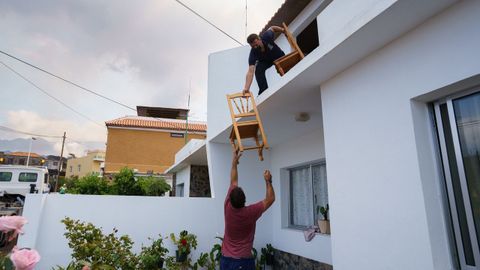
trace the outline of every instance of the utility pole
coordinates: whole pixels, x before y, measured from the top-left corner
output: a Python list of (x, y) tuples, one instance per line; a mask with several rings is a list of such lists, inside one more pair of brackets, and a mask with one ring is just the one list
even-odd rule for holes
[(64, 146), (66, 137), (66, 133), (65, 131), (63, 137), (62, 141), (62, 145), (60, 157), (58, 168), (57, 176), (56, 178), (54, 192), (57, 192), (58, 188), (58, 184), (59, 178), (60, 173), (63, 167), (63, 156)]
[(33, 140), (37, 140), (36, 139), (35, 137), (31, 137), (30, 141), (28, 154), (27, 158), (26, 167), (30, 166), (29, 165), (29, 163), (31, 152), (32, 144)]

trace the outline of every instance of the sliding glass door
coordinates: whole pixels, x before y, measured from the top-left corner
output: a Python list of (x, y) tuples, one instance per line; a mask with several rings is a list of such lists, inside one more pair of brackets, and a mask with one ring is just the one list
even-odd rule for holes
[(458, 258), (461, 269), (480, 269), (479, 237), (480, 233), (480, 91), (476, 90), (464, 95), (458, 95), (438, 102), (434, 104), (436, 120), (448, 198)]

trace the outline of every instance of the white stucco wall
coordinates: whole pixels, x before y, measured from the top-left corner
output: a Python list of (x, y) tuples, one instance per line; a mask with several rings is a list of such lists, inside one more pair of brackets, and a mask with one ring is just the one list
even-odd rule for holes
[(437, 170), (435, 166), (433, 146), (434, 138), (424, 126), (430, 125), (425, 103), (413, 101), (417, 96), (429, 93), (432, 99), (438, 89), (480, 73), (480, 63), (478, 59), (480, 44), (480, 29), (477, 25), (480, 12), (480, 1), (463, 1), (432, 18), (419, 27), (341, 73), (322, 85), (322, 97), (329, 192), (331, 212), (333, 266), (338, 269), (450, 269), (451, 265), (440, 201)]
[[(214, 243), (219, 243), (214, 237), (223, 235), (223, 217), (222, 202), (211, 198), (142, 197), (136, 196), (106, 196), (84, 195), (61, 195), (57, 194), (41, 195), (27, 195), (26, 206), (23, 214), (29, 219), (29, 223), (24, 227), (25, 234), (19, 238), (18, 246), (34, 248), (38, 250), (42, 258), (36, 269), (50, 269), (57, 265), (66, 266), (71, 259), (70, 256), (71, 252), (63, 235), (65, 228), (60, 220), (67, 217), (92, 223), (103, 228), (104, 233), (110, 233), (113, 228), (117, 228), (119, 235), (128, 234), (135, 243), (134, 251), (139, 252), (142, 243), (149, 244), (148, 237), (157, 237), (159, 233), (166, 237), (172, 232), (176, 234), (185, 229), (197, 235), (199, 245), (196, 251), (191, 254), (195, 260), (201, 252), (209, 252)], [(168, 238), (165, 242), (170, 252), (173, 257), (176, 249)]]
[[(273, 222), (272, 226), (273, 238), (272, 242), (274, 247), (287, 252), (325, 263), (332, 264), (331, 251), (331, 243), (329, 235), (317, 234), (311, 242), (305, 242), (303, 232), (299, 230), (287, 228), (286, 225), (288, 216), (289, 194), (286, 186), (288, 179), (288, 174), (284, 170), (287, 168), (315, 162), (325, 158), (325, 153), (323, 139), (323, 130), (319, 129), (313, 132), (301, 135), (294, 139), (276, 146), (271, 151), (271, 168), (274, 186), (276, 194), (276, 201), (271, 210), (272, 214)], [(329, 184), (331, 179), (328, 179)]]
[(186, 166), (182, 169), (176, 173), (176, 184), (177, 186), (181, 184), (185, 185), (184, 186), (184, 197), (189, 197), (190, 185), (190, 176), (191, 166), (189, 165), (187, 166)]

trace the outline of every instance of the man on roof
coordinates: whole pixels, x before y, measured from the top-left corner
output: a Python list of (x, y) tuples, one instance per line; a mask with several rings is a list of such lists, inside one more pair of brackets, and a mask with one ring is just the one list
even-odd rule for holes
[(274, 37), (276, 32), (284, 33), (284, 28), (277, 26), (272, 26), (260, 36), (256, 34), (251, 34), (247, 37), (247, 41), (251, 48), (248, 61), (249, 63), (249, 67), (246, 76), (246, 80), (243, 92), (244, 94), (249, 92), (253, 79), (254, 73), (259, 89), (259, 95), (268, 88), (268, 86), (265, 75), (265, 71), (272, 66), (274, 61), (285, 55), (285, 54), (274, 41)]
[(275, 200), (275, 195), (272, 183), (272, 177), (269, 171), (265, 169), (264, 176), (266, 191), (265, 199), (259, 201), (251, 205), (245, 206), (246, 197), (242, 189), (238, 185), (238, 177), (237, 164), (241, 155), (242, 154), (233, 149), (233, 155), (231, 173), (231, 179), (230, 186), (224, 204), (224, 212), (225, 226), (224, 237), (221, 250), (222, 254), (220, 261), (220, 270), (235, 270), (239, 269), (248, 270), (255, 270), (255, 260), (252, 256), (251, 252), (253, 245), (256, 223), (263, 213), (272, 205)]

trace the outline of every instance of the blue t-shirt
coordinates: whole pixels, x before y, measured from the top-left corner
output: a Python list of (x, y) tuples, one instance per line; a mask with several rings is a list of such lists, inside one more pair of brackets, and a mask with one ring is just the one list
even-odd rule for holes
[(281, 57), (285, 55), (283, 51), (274, 43), (274, 33), (272, 30), (268, 30), (260, 36), (265, 48), (265, 52), (262, 52), (260, 47), (254, 49), (252, 48), (249, 55), (249, 65), (255, 65), (257, 61), (260, 62), (272, 62)]

